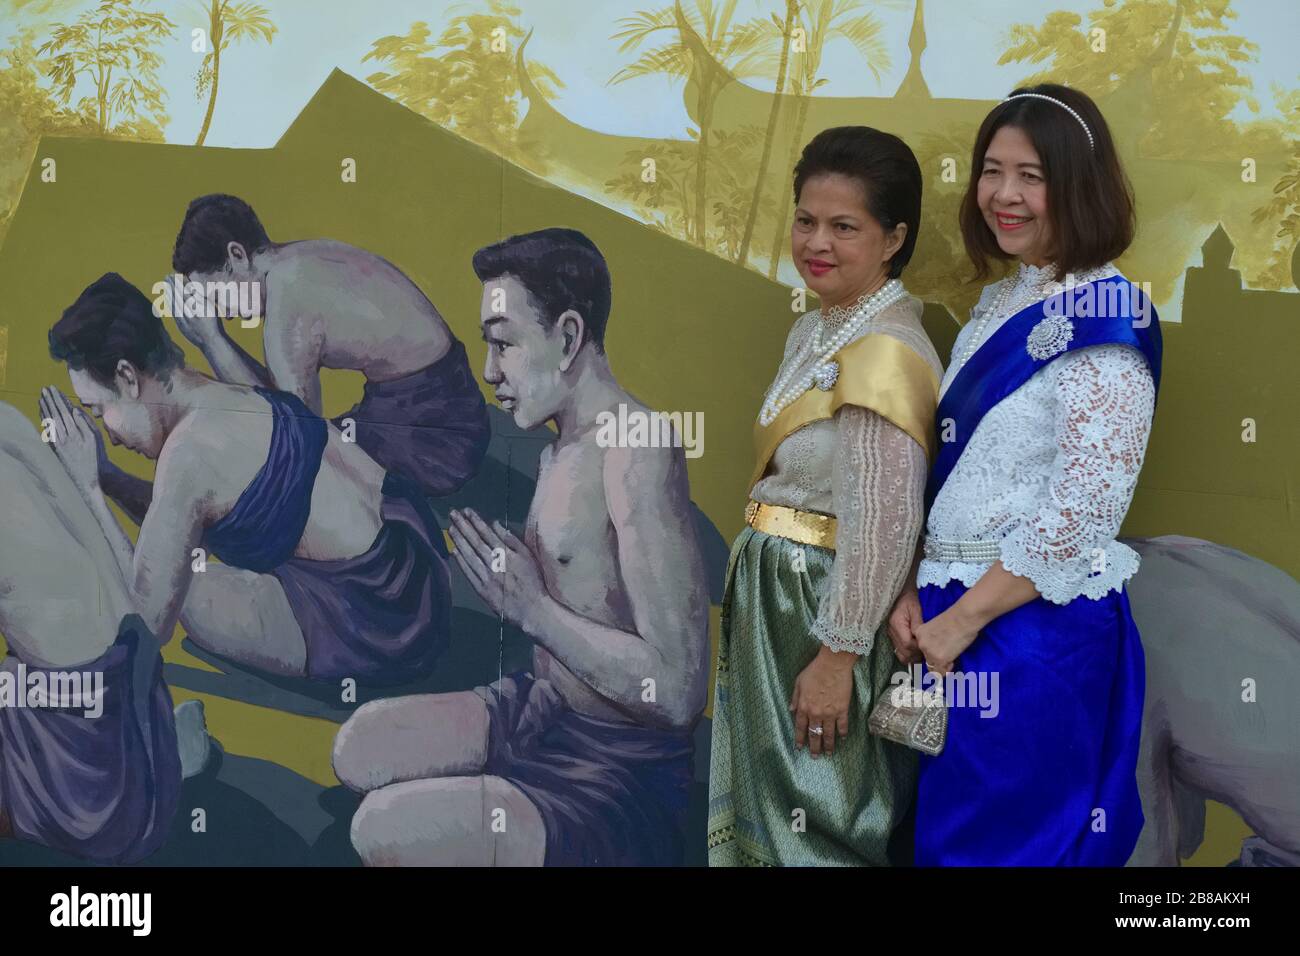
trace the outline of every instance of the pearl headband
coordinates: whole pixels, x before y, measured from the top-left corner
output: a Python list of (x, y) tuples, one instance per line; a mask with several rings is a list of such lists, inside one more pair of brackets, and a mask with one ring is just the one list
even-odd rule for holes
[(1028, 92), (1014, 94), (1004, 99), (999, 105), (1021, 97), (1030, 97), (1044, 100), (1053, 103), (1067, 111), (1082, 127), (1088, 139), (1091, 150), (1095, 150), (1093, 135), (1082, 117), (1071, 107), (1058, 99), (1043, 94)]

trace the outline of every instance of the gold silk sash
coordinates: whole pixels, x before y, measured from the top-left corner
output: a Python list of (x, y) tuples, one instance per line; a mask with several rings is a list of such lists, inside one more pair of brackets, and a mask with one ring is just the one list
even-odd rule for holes
[(811, 422), (831, 418), (842, 405), (851, 404), (876, 412), (915, 439), (926, 452), (928, 462), (933, 462), (935, 451), (934, 422), (938, 399), (939, 381), (931, 367), (911, 348), (896, 338), (883, 333), (868, 333), (840, 350), (832, 359), (840, 365), (837, 381), (829, 392), (814, 386), (785, 408), (769, 426), (756, 421), (754, 435), (758, 458), (748, 488), (752, 489), (764, 473), (773, 454), (786, 437)]

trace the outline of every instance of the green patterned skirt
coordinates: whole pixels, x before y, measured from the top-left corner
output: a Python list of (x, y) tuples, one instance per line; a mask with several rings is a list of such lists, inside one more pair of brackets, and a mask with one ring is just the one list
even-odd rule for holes
[(883, 625), (871, 651), (855, 665), (848, 734), (832, 756), (814, 759), (806, 749), (796, 752), (790, 702), (796, 678), (823, 646), (811, 632), (828, 581), (835, 553), (745, 527), (732, 547), (723, 602), (712, 732), (708, 841), (710, 866), (775, 865), (887, 865), (888, 840), (913, 799), (917, 762), (913, 751), (868, 733), (867, 719), (874, 700), (888, 689), (895, 662)]

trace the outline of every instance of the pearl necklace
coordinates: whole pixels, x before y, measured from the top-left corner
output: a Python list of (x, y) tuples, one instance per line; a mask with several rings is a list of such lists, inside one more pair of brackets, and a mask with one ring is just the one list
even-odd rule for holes
[[(1024, 278), (1029, 274), (1022, 266), (1019, 274), (1006, 284), (994, 302), (975, 322), (960, 359), (959, 366), (964, 366), (978, 349), (982, 343), (987, 326), (996, 318), (1000, 317), (1014, 294), (1022, 288)], [(1036, 294), (1040, 288), (1047, 285), (1047, 281), (1031, 281), (1028, 285), (1029, 290)], [(1051, 267), (1047, 266), (1043, 274), (1050, 278)]]
[[(764, 426), (770, 425), (786, 407), (815, 385), (829, 391), (838, 377), (838, 364), (831, 360), (836, 353), (853, 339), (869, 321), (886, 308), (909, 295), (899, 279), (890, 279), (876, 291), (859, 299), (846, 321), (841, 324), (825, 346), (821, 340), (822, 325), (815, 327), (814, 333), (787, 365), (770, 390), (760, 411), (759, 422)], [(821, 356), (802, 374), (796, 375), (810, 353)], [(832, 308), (831, 312), (845, 311)]]

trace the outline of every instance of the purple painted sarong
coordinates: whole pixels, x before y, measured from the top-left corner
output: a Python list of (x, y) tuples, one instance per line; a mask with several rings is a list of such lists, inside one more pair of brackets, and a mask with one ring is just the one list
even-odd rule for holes
[(486, 774), (502, 777), (518, 787), (538, 809), (546, 829), (545, 866), (681, 866), (684, 858), (684, 823), (692, 779), (693, 741), (690, 731), (669, 731), (635, 723), (601, 720), (574, 712), (550, 683), (522, 671), (475, 691), (486, 699), (490, 721)]
[(403, 683), (428, 673), (449, 641), (451, 606), (448, 554), (438, 522), (415, 483), (390, 472), (384, 479), (380, 530), (369, 550), (353, 558), (317, 561), (290, 557), (269, 572), (279, 580), (307, 643), (307, 676), (316, 679), (353, 678), (377, 684)]
[(446, 496), (463, 486), (477, 471), (488, 449), (490, 430), (485, 400), (469, 368), (465, 347), (456, 339), (445, 355), (431, 366), (394, 381), (365, 383), (363, 399), (349, 411), (333, 420), (341, 429), (344, 418), (355, 421), (355, 442), (388, 471), (396, 472), (416, 482), (427, 496)]
[[(121, 621), (116, 641), (97, 660), (57, 670), (25, 666), (27, 682), (39, 673), (47, 681), (67, 672), (103, 673), (102, 714), (85, 717), (86, 701), (70, 708), (0, 706), (0, 805), (16, 837), (103, 864), (134, 863), (152, 854), (167, 839), (180, 797), (181, 769), (170, 694), (164, 680), (158, 642), (137, 614), (128, 614)], [(20, 661), (11, 653), (0, 665), (0, 670), (18, 677)]]
[(280, 583), (305, 639), (308, 678), (333, 680), (348, 677), (376, 684), (396, 684), (416, 679), (429, 671), (449, 641), (451, 604), (448, 556), (441, 529), (420, 488), (410, 479), (390, 471), (384, 478), (380, 511), (381, 528), (368, 549), (355, 557), (332, 560), (310, 560), (292, 556), (310, 516), (312, 491), (326, 445), (327, 425), (292, 394), (257, 388), (273, 409), (274, 425), (267, 460), (229, 512), (206, 532), (205, 542), (226, 564), (273, 575)]

